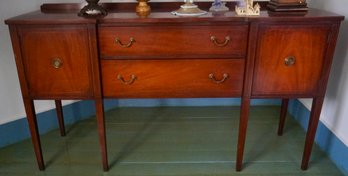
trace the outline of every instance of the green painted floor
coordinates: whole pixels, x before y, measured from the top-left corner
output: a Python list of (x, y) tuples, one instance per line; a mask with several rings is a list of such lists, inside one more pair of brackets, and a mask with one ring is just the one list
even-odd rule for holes
[(110, 172), (102, 171), (95, 117), (67, 127), (67, 137), (60, 137), (58, 129), (41, 136), (44, 157), (47, 167), (45, 171), (38, 170), (31, 142), (28, 140), (0, 149), (0, 175), (17, 176), (21, 175), (26, 176), (36, 175), (41, 176), (63, 176), (67, 175), (86, 176), (167, 176), (218, 176), (247, 175), (258, 176), (283, 175), (294, 176), (300, 175), (327, 176), (342, 175), (336, 167), (318, 147), (314, 146), (309, 169), (305, 171), (300, 170), (300, 165), (304, 143), (305, 133), (297, 123), (290, 118), (287, 119), (284, 136), (280, 137), (276, 135), (278, 121), (279, 107), (268, 106), (262, 107), (252, 107), (250, 117), (244, 158), (245, 163), (242, 172), (235, 172), (236, 145), (239, 119), (239, 107), (189, 107), (179, 108), (175, 107), (149, 108), (126, 108), (116, 109), (106, 112), (107, 140), (108, 144)]

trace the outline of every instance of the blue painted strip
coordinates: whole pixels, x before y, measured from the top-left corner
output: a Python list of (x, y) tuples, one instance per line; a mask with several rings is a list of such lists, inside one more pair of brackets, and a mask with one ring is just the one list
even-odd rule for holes
[[(121, 99), (117, 100), (115, 99), (111, 99), (105, 100), (104, 109), (106, 110), (117, 107), (147, 107), (170, 106), (231, 106), (240, 105), (240, 98), (196, 98), (194, 99)], [(0, 125), (0, 147), (2, 147), (21, 141), (30, 137), (30, 135), (26, 118), (23, 118), (15, 121)], [(76, 122), (90, 117), (95, 115), (95, 109), (93, 101), (80, 101), (78, 102), (64, 106), (63, 110), (65, 123), (67, 125), (72, 124)], [(37, 115), (39, 130), (40, 134), (44, 134), (54, 129), (58, 129), (58, 123), (56, 117), (56, 112), (54, 109), (45, 112), (39, 113)], [(270, 99), (268, 100), (253, 100), (252, 103), (254, 105), (279, 105), (281, 101), (277, 100)]]
[[(318, 126), (317, 133), (315, 139), (315, 141), (319, 146), (330, 158), (342, 172), (344, 175), (348, 176), (348, 148), (343, 142), (339, 140), (336, 135), (329, 130), (321, 121)], [(296, 100), (292, 100), (289, 104), (289, 112), (300, 124), (307, 132), (307, 130), (309, 120), (310, 112), (300, 101)]]
[[(239, 106), (241, 101), (240, 98), (192, 98), (188, 99), (178, 98), (173, 98), (169, 99), (119, 99), (117, 100), (113, 99), (109, 99), (105, 100), (105, 104), (112, 105), (111, 107), (160, 107), (181, 106), (199, 106), (197, 107), (204, 106)], [(281, 100), (273, 99), (256, 99), (251, 101), (251, 105), (280, 105)]]
[(27, 119), (21, 119), (0, 125), (0, 147), (1, 147), (20, 141), (28, 138), (29, 137), (29, 133), (28, 124), (26, 120)]

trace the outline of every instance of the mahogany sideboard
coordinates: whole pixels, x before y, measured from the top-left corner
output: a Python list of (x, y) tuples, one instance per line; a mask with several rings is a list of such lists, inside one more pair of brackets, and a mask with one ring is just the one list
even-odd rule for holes
[[(102, 5), (109, 10), (108, 16), (96, 18), (85, 18), (76, 16), (82, 4), (43, 4), (40, 11), (33, 12), (6, 20), (9, 27), (23, 99), (39, 169), (45, 170), (33, 101), (37, 99), (55, 100), (62, 137), (65, 133), (61, 99), (91, 99), (95, 101), (96, 115), (103, 168), (108, 171), (108, 165), (103, 104), (103, 98), (184, 98), (207, 97), (241, 97), (241, 107), (236, 164), (236, 170), (241, 171), (248, 119), (250, 100), (254, 98), (282, 98), (278, 135), (282, 135), (289, 98), (313, 98), (313, 102), (303, 155), (302, 170), (307, 169), (323, 103), (340, 24), (345, 17), (312, 8), (306, 14), (274, 14), (263, 10), (260, 16), (237, 16), (233, 11), (217, 14), (209, 13), (203, 16), (182, 18), (172, 15), (170, 11), (175, 10), (182, 3), (150, 3), (153, 12), (146, 17), (134, 14), (135, 3), (106, 3)], [(207, 9), (212, 3), (201, 2), (200, 6)]]

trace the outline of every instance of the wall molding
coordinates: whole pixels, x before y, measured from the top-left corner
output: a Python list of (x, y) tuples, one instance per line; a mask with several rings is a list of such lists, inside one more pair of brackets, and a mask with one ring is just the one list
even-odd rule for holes
[[(326, 116), (325, 117), (325, 113), (321, 113), (320, 121), (333, 133), (334, 133), (336, 137), (338, 137), (348, 148), (348, 137), (342, 136), (342, 134), (338, 133), (336, 129), (329, 123), (328, 123), (326, 119), (330, 119)], [(306, 107), (308, 111), (311, 111), (312, 104), (312, 100), (310, 99), (299, 99), (299, 100), (304, 106), (305, 107)]]

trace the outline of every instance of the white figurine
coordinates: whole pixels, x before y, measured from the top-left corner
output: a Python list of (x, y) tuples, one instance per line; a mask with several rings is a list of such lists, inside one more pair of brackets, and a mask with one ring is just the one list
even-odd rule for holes
[(253, 4), (253, 0), (245, 0), (245, 1), (244, 5), (246, 6), (240, 7), (236, 6), (235, 9), (235, 10), (238, 16), (239, 15), (248, 15), (259, 16), (260, 14), (260, 5), (257, 3), (254, 7)]

